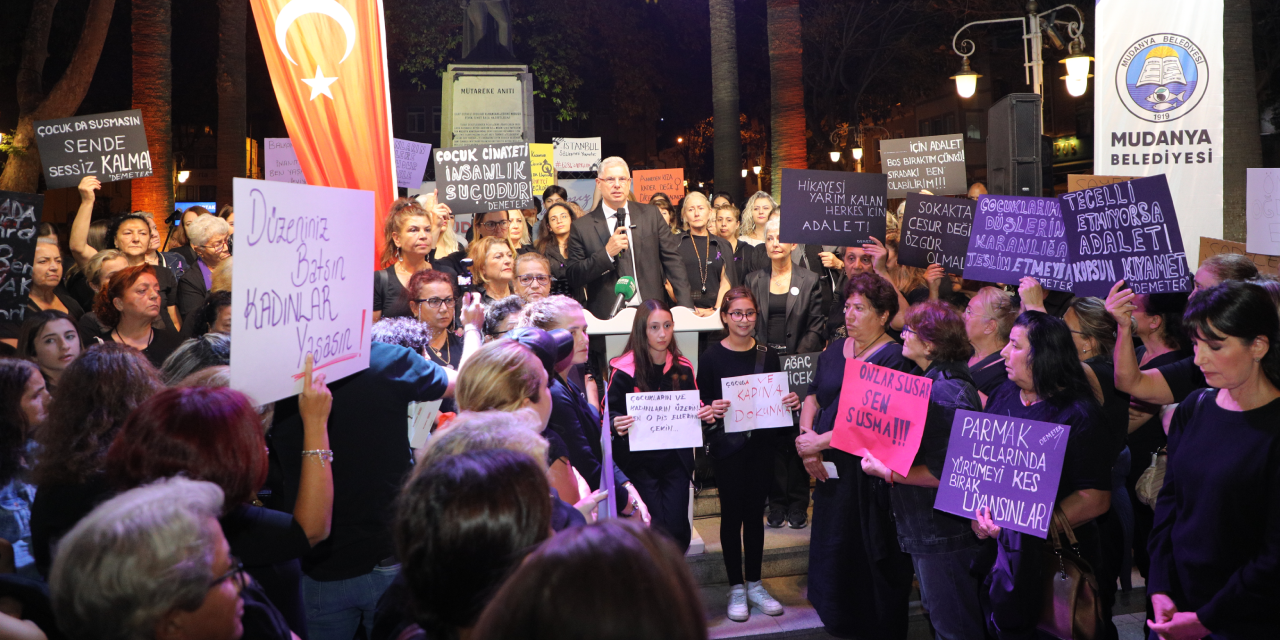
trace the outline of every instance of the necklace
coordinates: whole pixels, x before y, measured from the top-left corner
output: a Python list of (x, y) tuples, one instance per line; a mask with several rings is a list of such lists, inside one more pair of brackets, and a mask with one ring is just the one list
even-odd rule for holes
[[(138, 349), (134, 345), (127, 341), (119, 332), (118, 327), (112, 331), (119, 340), (119, 342), (133, 348)], [(139, 351), (145, 350), (152, 343), (154, 336), (154, 328), (149, 326), (149, 334), (146, 343)]]
[[(704, 295), (707, 291), (706, 282), (708, 271), (708, 260), (704, 260), (698, 250), (697, 243), (697, 237), (690, 233), (691, 243), (697, 260), (697, 264), (701, 281), (701, 291)], [(709, 255), (709, 235), (706, 240), (706, 247), (705, 252)]]
[(853, 357), (854, 359), (858, 359), (864, 354), (872, 347), (876, 345), (880, 339), (886, 335), (883, 331), (876, 339), (861, 351)]
[(1038, 398), (1034, 391), (1031, 394), (1031, 399), (1029, 402), (1026, 395), (1027, 394), (1026, 390), (1020, 389), (1020, 400), (1024, 406), (1030, 406), (1036, 402)]
[(436, 355), (436, 358), (444, 364), (446, 368), (451, 368), (451, 356), (449, 353), (449, 342), (446, 334), (446, 339), (440, 350), (436, 349), (429, 341), (427, 347)]

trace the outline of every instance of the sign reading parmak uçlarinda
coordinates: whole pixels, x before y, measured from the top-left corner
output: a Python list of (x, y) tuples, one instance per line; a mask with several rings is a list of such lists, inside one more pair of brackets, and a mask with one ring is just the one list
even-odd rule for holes
[(479, 213), (500, 210), (533, 208), (533, 200), (529, 149), (527, 144), (490, 144), (473, 146), (438, 149), (434, 151), (437, 186), (439, 201), (449, 206), (454, 214)]
[(991, 195), (981, 195), (978, 200), (964, 271), (965, 279), (1010, 284), (1017, 284), (1022, 276), (1037, 278), (1045, 289), (1071, 292), (1072, 284), (1068, 261), (1067, 241), (1059, 201), (1055, 198)]
[(923, 268), (933, 264), (940, 264), (949, 274), (963, 274), (968, 246), (973, 224), (975, 203), (968, 199), (928, 196), (911, 193), (906, 196), (905, 213), (902, 220), (898, 254), (899, 264)]
[(873, 237), (883, 240), (886, 232), (886, 177), (882, 174), (790, 169), (782, 169), (780, 240), (787, 243), (857, 246), (868, 243)]
[(103, 183), (152, 176), (152, 165), (140, 110), (125, 111), (34, 122), (36, 139), (44, 169), (46, 184), (49, 189), (75, 187), (84, 176), (94, 175)]

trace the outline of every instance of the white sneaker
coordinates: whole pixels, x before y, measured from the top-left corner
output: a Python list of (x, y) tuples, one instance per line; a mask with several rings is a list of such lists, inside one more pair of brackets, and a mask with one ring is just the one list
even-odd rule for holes
[(767, 592), (761, 581), (747, 582), (746, 597), (750, 604), (754, 605), (767, 615), (772, 616), (777, 616), (783, 614), (784, 610), (781, 604)]
[(749, 619), (749, 612), (748, 597), (746, 589), (742, 584), (731, 586), (729, 597), (729, 601), (727, 613), (727, 617), (731, 620), (738, 622), (743, 622)]

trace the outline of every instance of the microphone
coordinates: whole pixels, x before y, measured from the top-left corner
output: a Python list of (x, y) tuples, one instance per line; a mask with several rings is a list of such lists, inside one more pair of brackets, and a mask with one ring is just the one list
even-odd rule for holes
[(635, 295), (637, 290), (635, 278), (631, 276), (622, 276), (617, 281), (615, 285), (615, 292), (617, 296), (611, 312), (609, 318), (615, 317), (621, 310), (627, 301)]

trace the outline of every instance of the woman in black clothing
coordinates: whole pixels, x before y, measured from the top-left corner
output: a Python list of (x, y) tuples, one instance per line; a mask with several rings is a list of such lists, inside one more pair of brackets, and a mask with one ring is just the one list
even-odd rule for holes
[(482, 294), (482, 302), (486, 305), (515, 294), (513, 282), (514, 276), (514, 251), (510, 242), (505, 237), (489, 236), (475, 239), (468, 247), (468, 257), (472, 259), (471, 273), (476, 290)]
[[(776, 350), (760, 343), (756, 338), (758, 313), (756, 299), (747, 287), (735, 287), (726, 294), (720, 315), (728, 333), (727, 337), (711, 346), (702, 354), (698, 378), (701, 400), (717, 414), (716, 425), (707, 439), (707, 449), (714, 470), (721, 508), (720, 538), (730, 587), (728, 618), (740, 622), (748, 619), (750, 606), (755, 605), (768, 615), (781, 615), (784, 609), (765, 589), (761, 581), (764, 528), (757, 509), (765, 501), (773, 474), (776, 441), (780, 438), (790, 445), (789, 430), (774, 429), (731, 433), (725, 432), (723, 414), (733, 410), (732, 401), (722, 397), (722, 379), (782, 371)], [(797, 410), (800, 404), (798, 395), (793, 392), (777, 400), (788, 409)], [(744, 584), (743, 564), (744, 554), (746, 571)]]
[[(724, 295), (731, 286), (732, 253), (726, 241), (708, 232), (708, 227), (711, 210), (705, 196), (697, 192), (691, 192), (682, 202), (682, 216), (687, 226), (687, 232), (678, 237), (678, 250), (685, 265), (694, 305), (694, 313), (700, 316), (709, 316), (718, 308)], [(668, 295), (674, 300), (675, 296), (668, 282)]]
[[(608, 386), (607, 400), (615, 436), (613, 452), (619, 466), (635, 485), (650, 512), (653, 526), (671, 536), (681, 552), (687, 551), (691, 538), (690, 524), (688, 519), (689, 489), (693, 467), (692, 449), (677, 449), (631, 452), (627, 435), (635, 419), (627, 414), (626, 395), (636, 392), (677, 391), (697, 389), (692, 364), (682, 356), (675, 342), (673, 319), (667, 305), (652, 298), (638, 307), (631, 333), (622, 355), (610, 361), (611, 373)], [(704, 405), (698, 412), (699, 419), (707, 420), (711, 416), (712, 408)]]
[(62, 372), (82, 353), (82, 342), (74, 322), (66, 313), (50, 310), (28, 315), (21, 328), (18, 349), (18, 356), (29, 360), (38, 365), (49, 393), (54, 392)]
[[(1094, 519), (1106, 513), (1110, 504), (1112, 442), (1101, 407), (1077, 358), (1067, 324), (1041, 311), (1026, 311), (1019, 316), (1011, 332), (1010, 341), (1003, 351), (1009, 380), (987, 399), (986, 413), (1067, 425), (1070, 429), (1054, 508), (1062, 511), (1075, 532), (1083, 558), (1096, 568), (1101, 560), (1098, 531)], [(1002, 640), (1037, 638), (1037, 627), (1044, 603), (1043, 559), (1041, 553), (1046, 540), (1000, 527), (985, 508), (977, 513), (977, 537), (997, 539), (997, 555), (974, 567), (988, 578), (984, 593), (989, 602), (988, 631)], [(1110, 608), (1103, 606), (1104, 620), (1110, 620)]]
[(430, 212), (413, 199), (402, 198), (393, 203), (384, 225), (384, 244), (380, 261), (386, 267), (375, 273), (374, 286), (373, 321), (376, 322), (383, 317), (411, 316), (406, 288), (414, 274), (422, 270), (433, 268), (429, 257), (435, 246), (435, 220)]
[[(834, 340), (819, 357), (818, 366), (802, 408), (797, 449), (809, 474), (819, 481), (813, 492), (813, 526), (810, 545), (808, 596), (829, 634), (845, 637), (870, 638), (904, 638), (907, 632), (908, 602), (912, 580), (911, 558), (899, 548), (887, 483), (864, 473), (858, 457), (830, 447), (847, 361), (859, 360), (905, 372), (916, 366), (902, 356), (902, 347), (885, 332), (898, 311), (898, 294), (889, 282), (871, 271), (850, 276), (845, 286), (845, 329), (849, 337)], [(835, 466), (836, 477), (829, 476), (823, 461)]]
[(1155, 616), (1149, 627), (1163, 638), (1260, 638), (1274, 635), (1274, 586), (1280, 578), (1280, 528), (1276, 517), (1280, 509), (1280, 352), (1280, 322), (1268, 295), (1257, 285), (1229, 281), (1200, 292), (1190, 299), (1184, 321), (1196, 347), (1196, 360), (1211, 388), (1193, 394), (1177, 408), (1170, 426), (1165, 481), (1158, 498), (1150, 544), (1150, 574), (1147, 586)]
[(113, 275), (108, 285), (100, 290), (96, 299), (94, 311), (99, 321), (107, 330), (97, 338), (99, 342), (114, 342), (136, 349), (146, 356), (155, 367), (161, 367), (164, 361), (182, 341), (175, 331), (156, 326), (156, 320), (162, 313), (163, 298), (155, 273), (166, 271), (144, 263), (126, 268)]
[(969, 372), (983, 401), (1008, 379), (1001, 353), (1009, 338), (1009, 333), (1018, 314), (1018, 305), (1009, 293), (996, 287), (983, 287), (969, 302), (964, 312), (965, 329), (974, 352), (968, 361)]
[(558, 280), (567, 278), (567, 253), (570, 229), (573, 219), (572, 211), (566, 204), (558, 203), (548, 206), (545, 214), (539, 224), (539, 229), (534, 246), (536, 250), (547, 258), (550, 263), (551, 275)]

